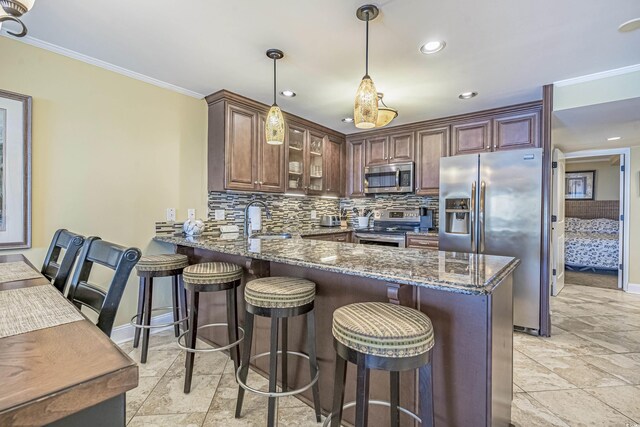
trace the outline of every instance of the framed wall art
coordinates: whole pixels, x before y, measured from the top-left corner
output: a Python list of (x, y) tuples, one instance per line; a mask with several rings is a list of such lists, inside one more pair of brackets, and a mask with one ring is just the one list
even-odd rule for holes
[(595, 176), (596, 170), (592, 170), (590, 171), (583, 171), (567, 172), (565, 175), (565, 199), (580, 200), (594, 200)]
[(32, 98), (28, 96), (0, 90), (0, 249), (22, 249), (31, 247), (31, 130)]

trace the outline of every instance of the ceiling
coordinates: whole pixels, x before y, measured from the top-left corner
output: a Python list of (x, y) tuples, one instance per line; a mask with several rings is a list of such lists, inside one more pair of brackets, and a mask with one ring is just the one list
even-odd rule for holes
[[(286, 56), (279, 64), (279, 89), (293, 89), (298, 97), (278, 100), (283, 109), (345, 133), (355, 132), (353, 125), (341, 123), (340, 118), (351, 115), (355, 91), (364, 72), (364, 23), (355, 18), (355, 11), (365, 0), (280, 1), (160, 0), (119, 0), (101, 1), (69, 0), (39, 1), (25, 19), (31, 37), (203, 95), (210, 94), (223, 88), (271, 104), (272, 66), (264, 54), (267, 48), (281, 48)], [(379, 91), (384, 92), (387, 105), (397, 108), (400, 113), (395, 125), (540, 99), (542, 84), (640, 63), (640, 31), (621, 33), (616, 30), (621, 23), (640, 16), (640, 2), (636, 0), (617, 0), (615, 6), (601, 0), (476, 1), (468, 0), (428, 1), (422, 0), (384, 0), (377, 3), (382, 13), (370, 26), (370, 73)], [(445, 39), (447, 47), (436, 55), (425, 56), (418, 51), (420, 44), (433, 39)], [(463, 91), (478, 91), (480, 95), (472, 100), (461, 101), (456, 97)]]
[[(592, 149), (619, 148), (640, 145), (640, 98), (632, 98), (626, 100), (604, 103), (554, 112), (552, 127), (552, 140), (555, 146), (567, 152)], [(622, 137), (615, 141), (607, 141), (608, 137)]]

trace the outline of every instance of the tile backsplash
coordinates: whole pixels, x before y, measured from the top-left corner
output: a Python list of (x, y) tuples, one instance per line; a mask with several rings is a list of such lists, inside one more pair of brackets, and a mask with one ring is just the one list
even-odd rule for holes
[[(216, 228), (222, 225), (235, 224), (242, 230), (244, 218), (244, 210), (249, 201), (258, 200), (265, 202), (270, 208), (273, 218), (269, 220), (263, 218), (263, 227), (285, 228), (290, 227), (303, 227), (318, 226), (320, 215), (338, 215), (340, 208), (346, 208), (348, 212), (348, 218), (354, 226), (355, 216), (352, 212), (353, 206), (359, 209), (366, 208), (374, 209), (393, 208), (399, 208), (408, 209), (426, 206), (435, 210), (434, 219), (434, 225), (437, 225), (438, 217), (438, 198), (417, 196), (413, 194), (405, 195), (378, 195), (374, 197), (351, 199), (334, 199), (308, 196), (304, 197), (297, 197), (278, 194), (217, 192), (209, 192), (208, 198), (209, 216), (207, 224)], [(214, 220), (215, 209), (225, 209), (225, 220)], [(317, 218), (311, 219), (311, 210), (316, 210)]]

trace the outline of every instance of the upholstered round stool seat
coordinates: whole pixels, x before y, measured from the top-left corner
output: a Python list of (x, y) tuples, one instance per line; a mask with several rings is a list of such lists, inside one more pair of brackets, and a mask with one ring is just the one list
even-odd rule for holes
[(162, 272), (183, 269), (189, 265), (188, 258), (186, 255), (176, 254), (161, 254), (157, 255), (150, 255), (142, 256), (136, 265), (137, 272)]
[(243, 274), (243, 270), (241, 266), (235, 264), (224, 262), (209, 262), (205, 263), (194, 264), (189, 266), (183, 270), (183, 279), (186, 285), (199, 285), (220, 284), (232, 282), (242, 279)]
[(305, 279), (290, 277), (266, 277), (253, 280), (247, 283), (245, 289), (245, 300), (247, 303), (257, 307), (272, 308), (285, 308), (300, 307), (312, 302), (315, 297), (315, 283)]
[(385, 357), (400, 358), (416, 356), (427, 352), (434, 346), (434, 335), (431, 321), (424, 313), (411, 308), (388, 303), (367, 302), (365, 303), (355, 303), (336, 309), (333, 315), (332, 333), (337, 341), (348, 347), (365, 354)]

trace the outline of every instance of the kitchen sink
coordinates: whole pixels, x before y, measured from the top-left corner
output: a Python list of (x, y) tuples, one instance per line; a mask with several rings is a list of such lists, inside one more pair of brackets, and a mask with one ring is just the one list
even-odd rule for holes
[(292, 234), (290, 233), (270, 233), (266, 232), (268, 233), (259, 233), (253, 234), (249, 237), (252, 239), (275, 240), (278, 239), (288, 239), (292, 238)]

